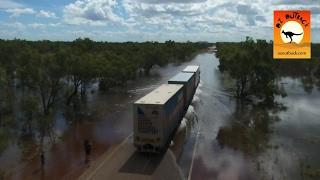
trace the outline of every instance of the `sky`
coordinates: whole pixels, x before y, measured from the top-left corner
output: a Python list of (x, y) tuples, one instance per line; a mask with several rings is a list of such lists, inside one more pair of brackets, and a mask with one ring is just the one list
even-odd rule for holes
[(0, 0), (0, 39), (12, 39), (17, 38), (31, 40), (54, 40), (71, 41), (80, 37), (86, 37), (98, 41), (110, 41), (115, 42), (136, 41), (140, 42), (145, 41), (158, 41), (162, 42), (167, 40), (184, 41), (206, 41), (210, 42), (225, 41), (242, 41), (247, 36), (260, 39), (273, 40), (273, 10), (292, 9), (304, 9), (312, 11), (312, 42), (320, 42), (320, 1), (318, 0), (241, 0)]

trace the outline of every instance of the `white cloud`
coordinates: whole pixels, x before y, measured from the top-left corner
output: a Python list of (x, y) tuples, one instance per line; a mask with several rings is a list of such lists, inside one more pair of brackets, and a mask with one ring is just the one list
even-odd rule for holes
[(36, 12), (31, 8), (15, 8), (11, 9), (7, 9), (6, 12), (11, 14), (10, 17), (18, 17), (23, 14), (35, 14)]
[(46, 23), (48, 24), (44, 23), (31, 23), (26, 25), (28, 26), (28, 27), (36, 29), (52, 28), (58, 27), (61, 26), (61, 23)]
[(160, 3), (160, 1), (157, 1), (159, 2), (155, 4), (147, 1), (142, 1), (136, 0), (138, 1), (130, 0), (124, 0), (123, 3), (124, 8), (125, 8), (130, 15), (135, 16), (140, 16), (148, 18), (151, 18), (156, 16), (160, 16), (164, 14), (170, 15), (178, 17), (179, 16), (194, 16), (203, 14), (208, 9), (206, 1), (194, 1), (188, 0), (189, 3), (177, 3), (178, 0), (174, 1), (164, 1), (167, 3)]
[(10, 29), (19, 30), (23, 30), (25, 29), (25, 25), (20, 22), (14, 22), (6, 23), (2, 22), (4, 23), (0, 23), (0, 27), (1, 25), (3, 29)]
[(171, 3), (195, 3), (204, 2), (207, 0), (137, 0), (144, 3), (154, 4), (158, 4)]
[(40, 10), (38, 14), (36, 15), (39, 17), (53, 18), (57, 18), (55, 13), (50, 11)]
[(21, 8), (22, 6), (22, 5), (18, 3), (11, 0), (0, 0), (0, 9), (8, 9), (17, 8)]
[(37, 29), (40, 28), (44, 28), (48, 25), (40, 23), (39, 23), (32, 23), (28, 25), (29, 27)]
[(236, 8), (237, 3), (233, 3), (221, 1), (215, 1), (214, 4), (212, 0), (202, 1), (193, 1), (189, 0), (188, 3), (182, 3), (177, 0), (164, 3), (159, 2), (155, 4), (145, 1), (124, 0), (123, 5), (131, 18), (135, 19), (136, 23), (141, 27), (148, 26), (154, 26), (159, 31), (166, 30), (172, 32), (182, 32), (186, 33), (189, 32), (210, 33), (219, 31), (222, 32), (226, 29), (230, 30), (238, 25), (239, 25), (239, 15)]
[(61, 23), (57, 22), (59, 23), (49, 23), (48, 26), (53, 27), (57, 27), (61, 26)]
[[(77, 31), (76, 35), (87, 35), (96, 39), (119, 39), (119, 41), (132, 40), (166, 40), (170, 39), (177, 40), (237, 41), (242, 40), (247, 36), (251, 36), (255, 38), (264, 38), (269, 40), (273, 38), (272, 32), (273, 20), (273, 10), (278, 9), (311, 9), (313, 13), (312, 18), (313, 35), (320, 30), (320, 8), (318, 0), (311, 0), (306, 3), (301, 3), (305, 1), (283, 0), (268, 1), (262, 0), (241, 0), (237, 1), (233, 0), (75, 0), (67, 4), (63, 9), (63, 17), (61, 21), (50, 21), (46, 24), (34, 22), (25, 25), (25, 29), (31, 29), (44, 28), (50, 32), (50, 28), (63, 32), (67, 30), (73, 31)], [(38, 17), (57, 18), (55, 12), (44, 10), (35, 10), (14, 4), (14, 0), (0, 0), (0, 8), (4, 7), (3, 2), (7, 2), (6, 12), (10, 13), (12, 17), (17, 17), (23, 14), (33, 14)], [(313, 39), (319, 38), (314, 35)], [(95, 30), (97, 33), (90, 33)]]
[[(301, 3), (284, 0), (273, 1), (273, 2), (262, 0), (242, 0), (238, 1), (230, 0), (124, 0), (120, 1), (110, 0), (79, 0), (64, 7), (64, 21), (68, 23), (77, 25), (84, 24), (105, 26), (107, 28), (118, 26), (124, 27), (127, 31), (123, 31), (123, 33), (136, 32), (135, 35), (149, 33), (147, 36), (151, 37), (150, 32), (161, 39), (159, 34), (163, 34), (163, 36), (169, 37), (173, 34), (181, 34), (178, 38), (184, 37), (188, 39), (197, 39), (202, 34), (220, 39), (231, 40), (239, 40), (249, 35), (258, 38), (272, 39), (273, 10), (278, 9), (304, 9), (309, 8), (316, 12), (320, 11), (316, 1), (311, 1), (305, 5)], [(313, 27), (317, 27), (320, 22), (314, 21)]]
[(117, 5), (118, 1), (117, 3), (115, 0), (77, 0), (77, 1), (66, 6), (65, 7), (63, 11), (64, 11), (64, 21), (69, 24), (84, 24), (101, 25), (105, 24), (109, 22), (117, 22), (121, 21), (122, 18), (114, 13), (112, 9), (113, 7)]
[(307, 0), (309, 1), (301, 0), (274, 0), (273, 3), (273, 4), (286, 5), (298, 5), (296, 4), (305, 5), (319, 5), (319, 0)]

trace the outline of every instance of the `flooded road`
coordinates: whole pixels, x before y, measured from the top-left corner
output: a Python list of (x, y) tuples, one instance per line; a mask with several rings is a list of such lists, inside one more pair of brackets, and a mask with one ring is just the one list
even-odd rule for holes
[[(185, 148), (179, 161), (187, 179), (218, 179), (222, 180), (239, 179), (247, 180), (252, 179), (316, 179), (320, 178), (320, 113), (319, 109), (320, 105), (320, 92), (316, 87), (310, 92), (305, 91), (300, 80), (289, 78), (281, 78), (279, 83), (288, 95), (284, 98), (276, 97), (276, 103), (271, 105), (260, 105), (242, 104), (231, 97), (232, 83), (228, 76), (221, 74), (218, 69), (218, 59), (208, 54), (201, 54), (193, 62), (201, 65), (201, 85), (199, 89), (201, 93), (197, 95), (201, 102), (196, 110), (198, 117), (198, 129), (194, 129), (193, 135), (185, 146)], [(196, 144), (196, 147), (191, 148), (192, 144)]]
[[(142, 77), (137, 81), (129, 82), (127, 87), (116, 89), (106, 94), (101, 94), (97, 91), (93, 91), (87, 98), (87, 102), (79, 113), (72, 116), (62, 113), (62, 110), (57, 110), (54, 116), (56, 122), (54, 129), (57, 136), (57, 142), (52, 146), (48, 145), (45, 149), (45, 165), (43, 170), (41, 170), (40, 159), (34, 152), (36, 152), (34, 142), (23, 142), (20, 137), (12, 138), (12, 144), (0, 155), (0, 170), (4, 172), (9, 179), (76, 179), (87, 167), (84, 162), (85, 158), (83, 144), (85, 139), (90, 139), (93, 144), (91, 159), (93, 161), (112, 146), (119, 144), (127, 137), (133, 133), (132, 106), (133, 102), (140, 98), (160, 85), (164, 83), (178, 72), (182, 70), (188, 63), (177, 65), (168, 65), (163, 68), (156, 67), (152, 71), (149, 77)], [(71, 121), (76, 121), (81, 123), (71, 124)]]
[(289, 96), (282, 98), (276, 98), (280, 105), (275, 105), (271, 107), (246, 105), (240, 104), (232, 96), (233, 83), (228, 76), (220, 73), (218, 69), (219, 61), (212, 53), (201, 53), (191, 61), (178, 66), (170, 65), (163, 68), (154, 68), (149, 78), (145, 77), (131, 83), (125, 88), (105, 94), (99, 94), (96, 90), (89, 96), (85, 105), (86, 111), (73, 118), (81, 118), (82, 123), (71, 125), (67, 116), (58, 111), (55, 115), (56, 121), (55, 130), (59, 136), (56, 144), (46, 148), (46, 165), (41, 171), (39, 158), (34, 158), (28, 161), (20, 159), (26, 159), (23, 151), (32, 151), (32, 147), (27, 146), (18, 142), (14, 143), (5, 150), (0, 157), (0, 168), (9, 173), (9, 179), (75, 179), (87, 168), (84, 164), (83, 140), (90, 139), (93, 143), (93, 153), (91, 159), (94, 161), (112, 146), (119, 144), (132, 133), (132, 103), (166, 81), (189, 64), (199, 64), (201, 69), (201, 81), (195, 95), (192, 107), (188, 112), (181, 126), (186, 126), (188, 130), (182, 133), (187, 138), (178, 139), (171, 148), (176, 156), (178, 165), (186, 179), (245, 179), (298, 179), (319, 173), (320, 165), (320, 157), (318, 153), (320, 149), (320, 110), (320, 92), (315, 89), (310, 93), (305, 92), (299, 80), (288, 78), (281, 79), (281, 84)]

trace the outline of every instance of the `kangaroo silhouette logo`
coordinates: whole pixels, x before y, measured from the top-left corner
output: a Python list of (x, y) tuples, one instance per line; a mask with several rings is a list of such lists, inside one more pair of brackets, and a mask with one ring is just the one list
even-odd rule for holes
[(282, 32), (286, 37), (287, 39), (289, 36), (290, 40), (290, 44), (292, 41), (292, 37), (295, 35), (301, 35), (304, 33), (296, 34), (294, 33), (289, 31), (285, 32), (283, 29)]
[(274, 32), (273, 51), (273, 55), (274, 59), (311, 59), (311, 25), (310, 16), (311, 12), (307, 10), (275, 10), (274, 13)]
[(294, 21), (288, 21), (282, 26), (281, 31), (281, 38), (284, 43), (290, 43), (295, 42), (293, 43), (299, 44), (303, 38), (303, 33), (304, 31), (302, 27), (298, 22)]

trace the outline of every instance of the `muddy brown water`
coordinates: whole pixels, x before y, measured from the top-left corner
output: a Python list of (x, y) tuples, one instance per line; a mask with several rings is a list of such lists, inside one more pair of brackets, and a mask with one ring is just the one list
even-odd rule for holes
[(239, 105), (231, 95), (232, 89), (232, 82), (228, 76), (221, 74), (218, 70), (218, 60), (212, 53), (201, 53), (191, 61), (178, 66), (170, 65), (163, 68), (155, 68), (150, 77), (141, 79), (116, 92), (102, 94), (95, 92), (89, 96), (86, 106), (88, 110), (81, 117), (84, 121), (75, 125), (68, 124), (65, 116), (58, 111), (55, 115), (56, 122), (55, 131), (59, 138), (53, 146), (46, 149), (46, 162), (44, 169), (40, 169), (40, 159), (36, 158), (30, 161), (23, 161), (22, 148), (13, 142), (0, 156), (0, 168), (6, 172), (8, 179), (76, 179), (87, 167), (84, 162), (83, 140), (88, 139), (92, 140), (93, 146), (91, 160), (95, 160), (112, 146), (120, 143), (132, 133), (132, 112), (131, 105), (136, 100), (149, 92), (160, 84), (165, 82), (188, 64), (199, 64), (201, 68), (201, 82), (195, 96), (198, 100), (194, 105), (195, 113), (197, 117), (185, 142), (175, 142), (179, 147), (171, 147), (177, 156), (177, 161), (186, 179), (252, 179), (300, 179), (304, 178), (320, 169), (320, 115), (320, 92), (315, 89), (310, 93), (305, 92), (299, 80), (290, 78), (281, 78), (281, 84), (289, 96), (282, 98), (278, 97), (277, 101), (286, 108)]

